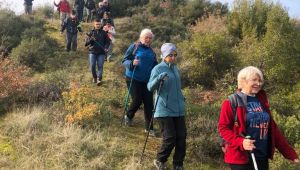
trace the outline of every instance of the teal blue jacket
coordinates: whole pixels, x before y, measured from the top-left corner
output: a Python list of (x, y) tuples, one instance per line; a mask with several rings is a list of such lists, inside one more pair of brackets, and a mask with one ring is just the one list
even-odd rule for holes
[(185, 103), (183, 95), (181, 91), (181, 83), (179, 71), (176, 65), (170, 65), (163, 61), (161, 63), (155, 66), (151, 72), (151, 74), (149, 82), (147, 83), (147, 87), (149, 91), (153, 91), (158, 90), (162, 77), (162, 73), (167, 73), (168, 78), (163, 82), (160, 92), (159, 97), (156, 93), (155, 102), (158, 98), (156, 109), (154, 115), (155, 118), (160, 117), (175, 117), (184, 116), (185, 108)]

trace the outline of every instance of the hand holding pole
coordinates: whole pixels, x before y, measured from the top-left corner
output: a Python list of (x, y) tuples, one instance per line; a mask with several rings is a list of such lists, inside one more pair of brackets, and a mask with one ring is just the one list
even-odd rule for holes
[[(255, 157), (255, 156), (252, 150), (250, 152), (252, 159), (254, 167), (255, 170), (258, 170), (257, 163)], [(246, 136), (245, 139), (251, 139), (251, 136)]]

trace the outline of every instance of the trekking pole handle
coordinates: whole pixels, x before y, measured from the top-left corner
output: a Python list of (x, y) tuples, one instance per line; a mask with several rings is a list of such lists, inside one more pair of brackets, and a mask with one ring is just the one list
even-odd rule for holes
[[(253, 163), (254, 169), (257, 170), (258, 170), (256, 159), (254, 154), (253, 151), (250, 151), (251, 156)], [(246, 139), (251, 139), (251, 135), (250, 137), (249, 135), (244, 138)]]

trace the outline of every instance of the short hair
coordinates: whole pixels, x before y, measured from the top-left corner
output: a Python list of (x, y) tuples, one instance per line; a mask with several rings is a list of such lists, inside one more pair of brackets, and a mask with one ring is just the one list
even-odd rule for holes
[(154, 35), (150, 29), (146, 28), (142, 30), (140, 34), (140, 39), (146, 36), (147, 35), (151, 35), (152, 39), (154, 36)]
[(243, 87), (243, 83), (245, 80), (249, 80), (252, 76), (257, 75), (258, 75), (263, 83), (264, 80), (263, 75), (261, 71), (261, 70), (256, 67), (252, 66), (248, 66), (239, 71), (237, 78), (238, 85), (238, 89), (242, 89)]
[(99, 19), (95, 19), (94, 22), (101, 22), (101, 20)]

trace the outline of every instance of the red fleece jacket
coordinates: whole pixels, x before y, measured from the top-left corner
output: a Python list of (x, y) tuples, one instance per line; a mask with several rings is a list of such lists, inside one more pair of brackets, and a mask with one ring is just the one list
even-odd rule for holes
[[(241, 106), (237, 106), (236, 113), (238, 117), (238, 125), (234, 125), (234, 117), (230, 102), (228, 99), (223, 102), (221, 109), (220, 116), (218, 124), (218, 129), (220, 134), (226, 142), (225, 146), (224, 161), (230, 164), (248, 164), (248, 156), (247, 151), (245, 151), (242, 144), (244, 139), (243, 135), (246, 131), (246, 112), (245, 107)], [(274, 154), (275, 148), (279, 150), (284, 157), (290, 160), (298, 159), (298, 156), (294, 149), (290, 146), (285, 138), (272, 118), (270, 113), (269, 104), (266, 94), (262, 89), (257, 95), (258, 98), (264, 108), (269, 114), (271, 118), (270, 122), (269, 131), (269, 138), (270, 144), (268, 149), (269, 155), (268, 153), (268, 158), (272, 159)]]

